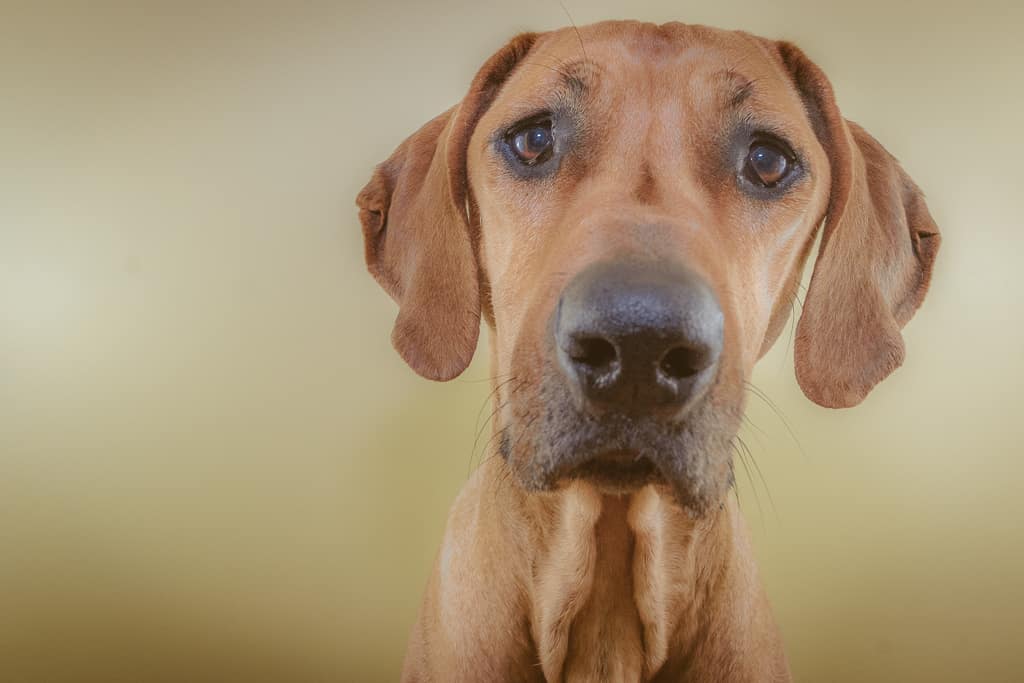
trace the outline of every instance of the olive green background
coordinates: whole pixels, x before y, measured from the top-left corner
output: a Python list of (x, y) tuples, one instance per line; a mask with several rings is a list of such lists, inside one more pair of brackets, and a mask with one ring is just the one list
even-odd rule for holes
[[(381, 1), (355, 3), (25, 3), (0, 7), (0, 680), (22, 683), (77, 681), (393, 681), (450, 504), (473, 461), (475, 422), (488, 391), (485, 353), (454, 383), (436, 384), (417, 378), (387, 342), (396, 307), (365, 273), (354, 197), (376, 163), (418, 126), (459, 99), (479, 64), (515, 32), (568, 23), (557, 0), (502, 3)], [(752, 396), (745, 436), (764, 478), (739, 470), (739, 499), (756, 537), (756, 553), (799, 681), (1020, 681), (1024, 589), (1021, 381), (1024, 359), (1021, 202), (1024, 12), (1012, 3), (565, 1), (578, 24), (611, 17), (710, 23), (797, 41), (832, 76), (844, 113), (883, 140), (925, 190), (945, 237), (930, 298), (906, 330), (907, 363), (855, 410), (827, 411), (805, 400), (794, 381), (788, 329), (753, 378), (787, 418)]]

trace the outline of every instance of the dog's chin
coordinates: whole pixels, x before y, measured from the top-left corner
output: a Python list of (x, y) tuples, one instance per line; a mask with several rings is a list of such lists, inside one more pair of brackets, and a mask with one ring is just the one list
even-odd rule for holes
[(580, 480), (585, 481), (595, 486), (600, 492), (619, 495), (633, 492), (651, 484), (662, 485), (667, 483), (665, 478), (654, 462), (639, 453), (628, 451), (613, 451), (603, 453), (568, 470), (564, 476), (559, 479), (559, 483)]

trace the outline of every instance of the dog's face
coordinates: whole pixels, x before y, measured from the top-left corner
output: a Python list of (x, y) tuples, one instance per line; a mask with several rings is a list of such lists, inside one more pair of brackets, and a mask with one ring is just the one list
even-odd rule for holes
[(698, 513), (721, 500), (731, 482), (731, 451), (754, 362), (772, 345), (788, 316), (799, 276), (818, 224), (829, 214), (823, 246), (797, 335), (797, 375), (810, 398), (829, 406), (853, 405), (903, 360), (899, 330), (923, 299), (939, 238), (916, 187), (878, 143), (840, 117), (825, 76), (795, 48), (743, 34), (687, 26), (610, 23), (517, 38), (483, 66), (463, 104), (428, 124), (382, 165), (360, 197), (370, 269), (402, 306), (393, 342), (414, 369), (439, 380), (460, 373), (472, 356), (481, 311), (489, 324), (502, 453), (527, 489), (549, 490), (574, 477), (616, 492), (651, 483), (670, 487), (681, 503)]
[(611, 488), (667, 479), (692, 507), (718, 499), (729, 482), (729, 447), (743, 411), (744, 383), (766, 341), (773, 314), (787, 310), (801, 257), (828, 200), (829, 166), (795, 90), (754, 40), (672, 26), (589, 29), (582, 36), (586, 57), (573, 31), (557, 33), (538, 42), (479, 121), (468, 148), (469, 183), (479, 211), (481, 265), (491, 289), (496, 377), (509, 379), (503, 393), (503, 452), (526, 484), (543, 489), (580, 472)]

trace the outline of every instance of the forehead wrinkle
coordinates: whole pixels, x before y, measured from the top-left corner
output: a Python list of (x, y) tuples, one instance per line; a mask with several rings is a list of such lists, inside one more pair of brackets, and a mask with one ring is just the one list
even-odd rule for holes
[[(718, 106), (730, 116), (731, 120), (759, 128), (787, 139), (793, 146), (798, 146), (801, 129), (799, 120), (794, 120), (789, 102), (776, 96), (778, 92), (789, 93), (789, 86), (772, 71), (767, 72), (758, 68), (761, 64), (752, 64), (749, 60), (745, 60), (748, 67), (758, 75), (748, 76), (735, 66), (731, 65), (713, 75), (729, 84), (719, 90)], [(803, 111), (802, 103), (798, 103), (798, 111)]]

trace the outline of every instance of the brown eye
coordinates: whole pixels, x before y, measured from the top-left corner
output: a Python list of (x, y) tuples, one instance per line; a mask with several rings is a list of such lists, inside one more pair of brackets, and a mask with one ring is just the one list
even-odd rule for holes
[(774, 187), (788, 176), (794, 164), (789, 154), (777, 143), (766, 141), (755, 141), (751, 146), (745, 162), (744, 175), (752, 182), (767, 188)]
[(509, 143), (517, 159), (523, 164), (532, 166), (543, 162), (552, 156), (553, 148), (552, 126), (550, 121), (542, 121), (533, 123), (513, 131), (509, 136)]

